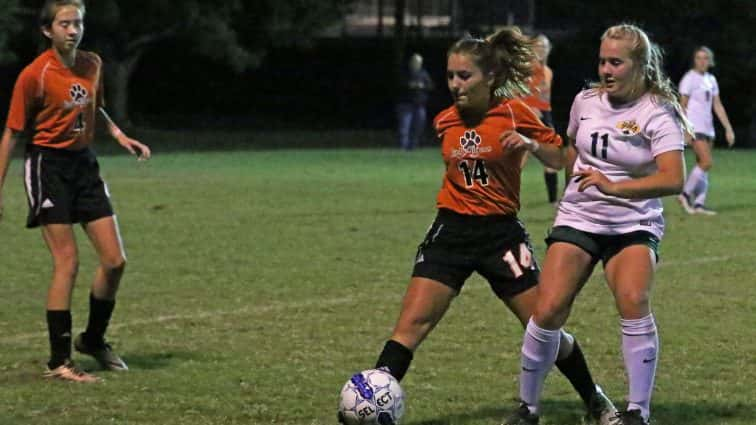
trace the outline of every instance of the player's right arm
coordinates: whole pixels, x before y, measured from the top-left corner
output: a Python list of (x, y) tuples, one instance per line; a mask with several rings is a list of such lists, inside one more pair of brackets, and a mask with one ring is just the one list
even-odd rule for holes
[(3, 213), (3, 200), (2, 191), (9, 166), (11, 154), (17, 142), (18, 136), (18, 132), (6, 127), (0, 140), (0, 220), (2, 219)]

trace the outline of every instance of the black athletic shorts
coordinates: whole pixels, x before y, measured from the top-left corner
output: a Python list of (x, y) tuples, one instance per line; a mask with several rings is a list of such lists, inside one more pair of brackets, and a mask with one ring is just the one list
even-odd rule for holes
[(88, 148), (76, 151), (27, 145), (25, 156), (24, 179), (29, 207), (27, 223), (28, 228), (49, 224), (62, 224), (85, 223), (104, 217), (114, 215), (106, 185), (99, 175), (99, 165), (93, 152)]
[(592, 256), (594, 264), (601, 260), (605, 266), (608, 261), (626, 247), (633, 245), (644, 245), (649, 247), (654, 252), (657, 263), (659, 260), (659, 248), (660, 240), (652, 233), (645, 231), (638, 231), (617, 235), (605, 235), (586, 232), (579, 230), (569, 226), (555, 226), (545, 240), (548, 246), (555, 242), (566, 242), (577, 246), (581, 248)]
[(423, 242), (418, 246), (412, 277), (422, 277), (438, 281), (457, 291), (461, 290), (467, 278), (475, 271), (486, 279), (497, 296), (501, 298), (510, 298), (536, 285), (538, 281), (539, 271), (527, 233), (522, 223), (515, 216), (478, 216), (462, 215), (446, 209), (440, 209)]
[(707, 134), (696, 132), (694, 136), (695, 136), (695, 141), (701, 141), (712, 142), (714, 139), (714, 137)]
[(540, 110), (541, 114), (542, 114), (541, 119), (542, 123), (546, 126), (552, 128), (554, 128), (552, 111)]

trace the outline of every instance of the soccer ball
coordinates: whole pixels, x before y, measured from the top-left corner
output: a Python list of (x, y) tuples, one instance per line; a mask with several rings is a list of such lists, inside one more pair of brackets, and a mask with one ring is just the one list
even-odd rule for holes
[(370, 369), (355, 374), (346, 382), (341, 391), (338, 415), (339, 422), (345, 425), (398, 425), (404, 412), (404, 394), (397, 380), (390, 373), (377, 369)]

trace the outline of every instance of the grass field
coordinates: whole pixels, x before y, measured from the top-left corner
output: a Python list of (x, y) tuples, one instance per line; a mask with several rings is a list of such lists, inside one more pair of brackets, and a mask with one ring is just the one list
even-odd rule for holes
[[(96, 386), (44, 381), (41, 376), (48, 351), (44, 319), (44, 300), (50, 269), (50, 259), (38, 231), (23, 230), (26, 209), (18, 161), (13, 162), (5, 191), (6, 215), (0, 226), (0, 424), (333, 424), (339, 389), (351, 373), (372, 366), (395, 321), (417, 246), (434, 215), (434, 203), (442, 169), (437, 150), (411, 152), (376, 150), (306, 150), (157, 153), (149, 163), (138, 163), (125, 156), (102, 156), (101, 163), (118, 211), (129, 260), (109, 337), (133, 370), (124, 374), (102, 373), (105, 382)], [(756, 425), (756, 286), (755, 273), (756, 151), (717, 151), (709, 204), (721, 213), (716, 217), (685, 216), (673, 199), (666, 199), (668, 225), (653, 299), (662, 345), (653, 409), (656, 425)], [(403, 387), (409, 399), (405, 425), (496, 424), (515, 404), (522, 329), (477, 276), (470, 280), (446, 317), (418, 352)], [(579, 298), (568, 325), (580, 339), (597, 380), (618, 403), (626, 395), (618, 320), (599, 268)], [(545, 201), (539, 165), (530, 160), (524, 176), (522, 215), (541, 259), (553, 211)], [(553, 372), (546, 383), (543, 425), (580, 424), (581, 406), (565, 379)], [(75, 332), (86, 324), (87, 289), (94, 265), (93, 252), (80, 232), (81, 265), (73, 312)], [(88, 369), (95, 366), (91, 360), (76, 355), (75, 360)]]

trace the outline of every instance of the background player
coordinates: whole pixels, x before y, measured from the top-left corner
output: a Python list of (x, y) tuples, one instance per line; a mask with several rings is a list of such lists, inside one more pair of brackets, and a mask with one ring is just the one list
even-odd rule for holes
[[(543, 34), (539, 34), (533, 38), (533, 49), (537, 58), (533, 62), (533, 66), (532, 75), (529, 81), (529, 95), (522, 98), (528, 106), (530, 106), (545, 125), (554, 128), (551, 103), (551, 90), (553, 79), (553, 71), (548, 65), (548, 59), (551, 49), (551, 44), (549, 39)], [(547, 191), (547, 196), (548, 202), (555, 206), (557, 201), (558, 183), (558, 175), (555, 169), (544, 166), (544, 179)]]
[[(102, 61), (95, 53), (77, 50), (83, 35), (85, 7), (80, 0), (46, 0), (40, 15), (41, 32), (51, 41), (51, 46), (22, 71), (15, 84), (6, 126), (0, 144), (0, 191), (4, 183), (12, 151), (22, 131), (29, 130), (32, 134), (32, 141), (26, 145), (25, 164), (25, 181), (29, 205), (28, 228), (42, 226), (42, 236), (53, 258), (53, 275), (47, 297), (47, 318), (51, 355), (45, 376), (79, 382), (96, 382), (98, 378), (75, 367), (71, 359), (71, 298), (78, 267), (78, 255), (73, 228), (73, 223), (81, 223), (100, 259), (90, 292), (90, 314), (86, 331), (76, 338), (75, 346), (78, 351), (91, 355), (107, 370), (127, 370), (127, 366), (105, 341), (104, 336), (115, 305), (115, 297), (126, 261), (117, 223), (111, 206), (107, 189), (99, 174), (99, 166), (90, 146), (94, 137), (95, 119), (98, 109), (106, 120), (109, 133), (124, 148), (143, 159), (150, 158), (150, 148), (126, 136), (109, 118), (103, 108)], [(2, 198), (0, 192), (0, 217), (2, 209)]]
[(681, 98), (681, 103), (695, 131), (691, 145), (696, 155), (696, 164), (690, 172), (683, 191), (678, 198), (685, 211), (692, 214), (715, 215), (715, 211), (705, 206), (709, 186), (708, 173), (712, 166), (712, 148), (715, 132), (712, 113), (713, 109), (725, 130), (725, 138), (730, 148), (735, 142), (735, 136), (726, 111), (721, 101), (716, 77), (707, 71), (714, 66), (714, 54), (707, 46), (701, 46), (694, 50), (693, 61), (693, 68), (686, 73), (681, 80), (679, 87)]

